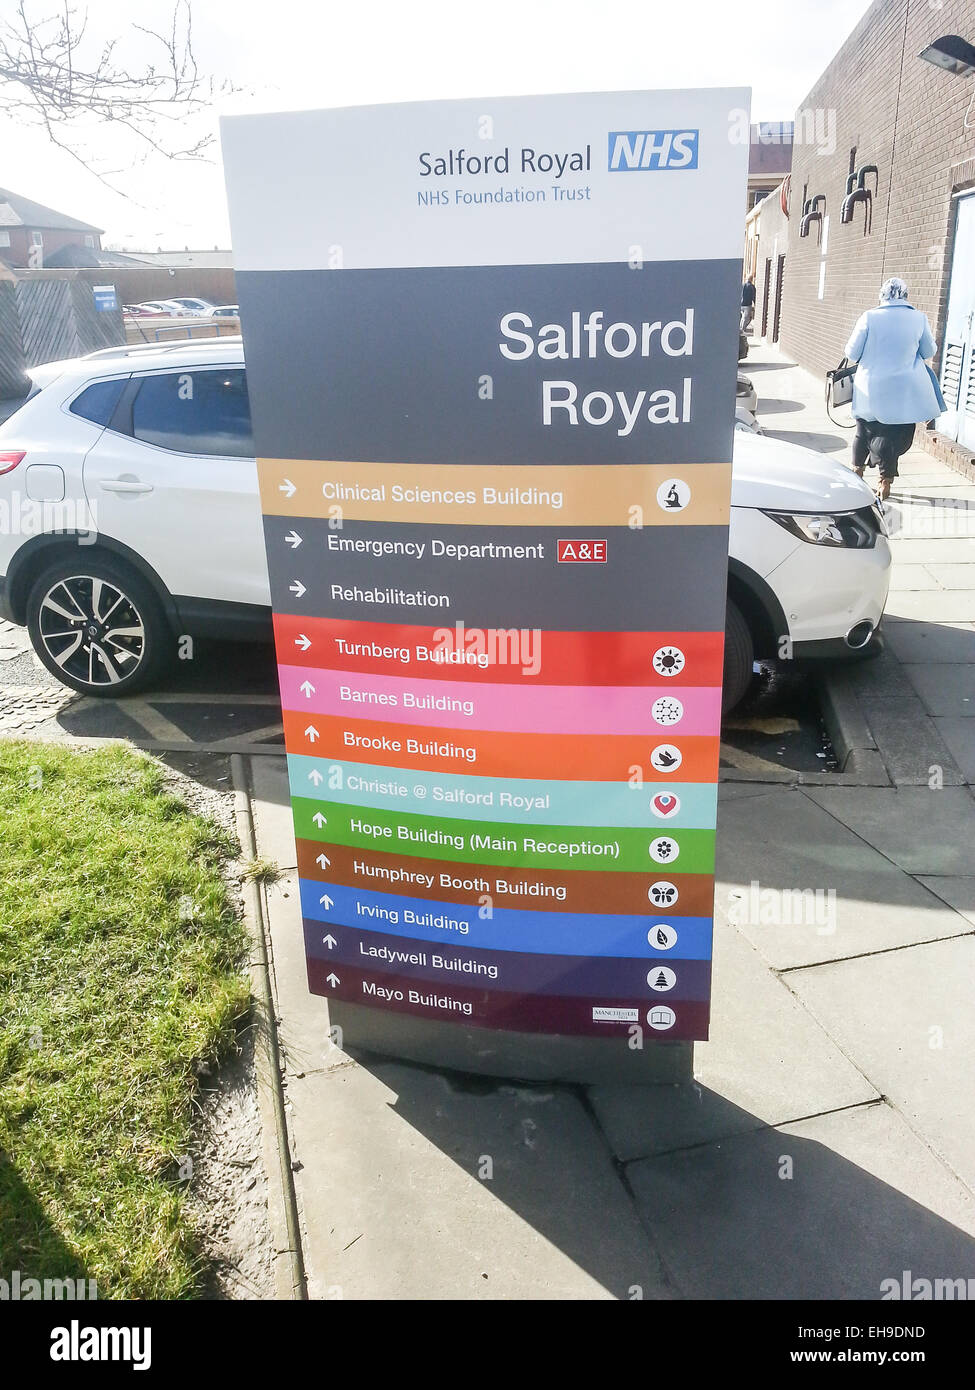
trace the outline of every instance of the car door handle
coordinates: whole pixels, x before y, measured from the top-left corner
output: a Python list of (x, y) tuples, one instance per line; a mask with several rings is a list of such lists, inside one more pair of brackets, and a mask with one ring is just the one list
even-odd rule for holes
[(101, 489), (110, 492), (131, 494), (140, 493), (147, 493), (153, 491), (153, 485), (135, 479), (120, 478), (100, 480), (99, 485)]

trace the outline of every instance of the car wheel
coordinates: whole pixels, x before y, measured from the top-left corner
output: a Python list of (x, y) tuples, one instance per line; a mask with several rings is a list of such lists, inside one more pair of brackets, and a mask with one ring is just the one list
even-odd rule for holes
[(64, 684), (87, 695), (114, 698), (130, 694), (153, 683), (167, 664), (171, 632), (160, 602), (150, 586), (133, 569), (109, 556), (63, 557), (38, 576), (31, 588), (27, 604), (27, 627), (34, 650), (45, 667)]
[(726, 607), (726, 619), (723, 678), (722, 712), (727, 713), (734, 709), (742, 700), (750, 687), (753, 677), (754, 647), (752, 636), (744, 617), (735, 603), (729, 598)]

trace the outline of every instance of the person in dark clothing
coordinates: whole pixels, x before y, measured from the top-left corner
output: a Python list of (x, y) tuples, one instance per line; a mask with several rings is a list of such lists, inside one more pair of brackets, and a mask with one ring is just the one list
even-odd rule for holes
[(754, 276), (750, 276), (743, 285), (741, 297), (741, 331), (747, 331), (754, 319), (757, 293), (755, 285)]

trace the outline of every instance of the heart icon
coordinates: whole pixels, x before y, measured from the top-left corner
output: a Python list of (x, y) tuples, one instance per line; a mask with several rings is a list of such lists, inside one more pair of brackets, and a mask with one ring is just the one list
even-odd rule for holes
[(660, 816), (668, 816), (672, 814), (677, 810), (679, 803), (677, 797), (673, 795), (659, 794), (653, 798), (653, 808)]

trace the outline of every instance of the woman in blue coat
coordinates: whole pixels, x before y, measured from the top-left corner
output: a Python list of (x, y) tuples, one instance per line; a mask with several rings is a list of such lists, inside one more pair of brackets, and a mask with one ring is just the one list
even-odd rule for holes
[(844, 352), (847, 358), (858, 363), (853, 385), (852, 411), (858, 423), (853, 446), (853, 467), (861, 478), (867, 463), (879, 463), (881, 479), (877, 494), (881, 501), (889, 496), (892, 480), (897, 476), (899, 459), (912, 444), (916, 424), (935, 418), (944, 409), (934, 377), (925, 360), (935, 355), (936, 347), (926, 316), (909, 304), (907, 284), (901, 279), (891, 278), (880, 288), (879, 307), (866, 311), (858, 320)]

